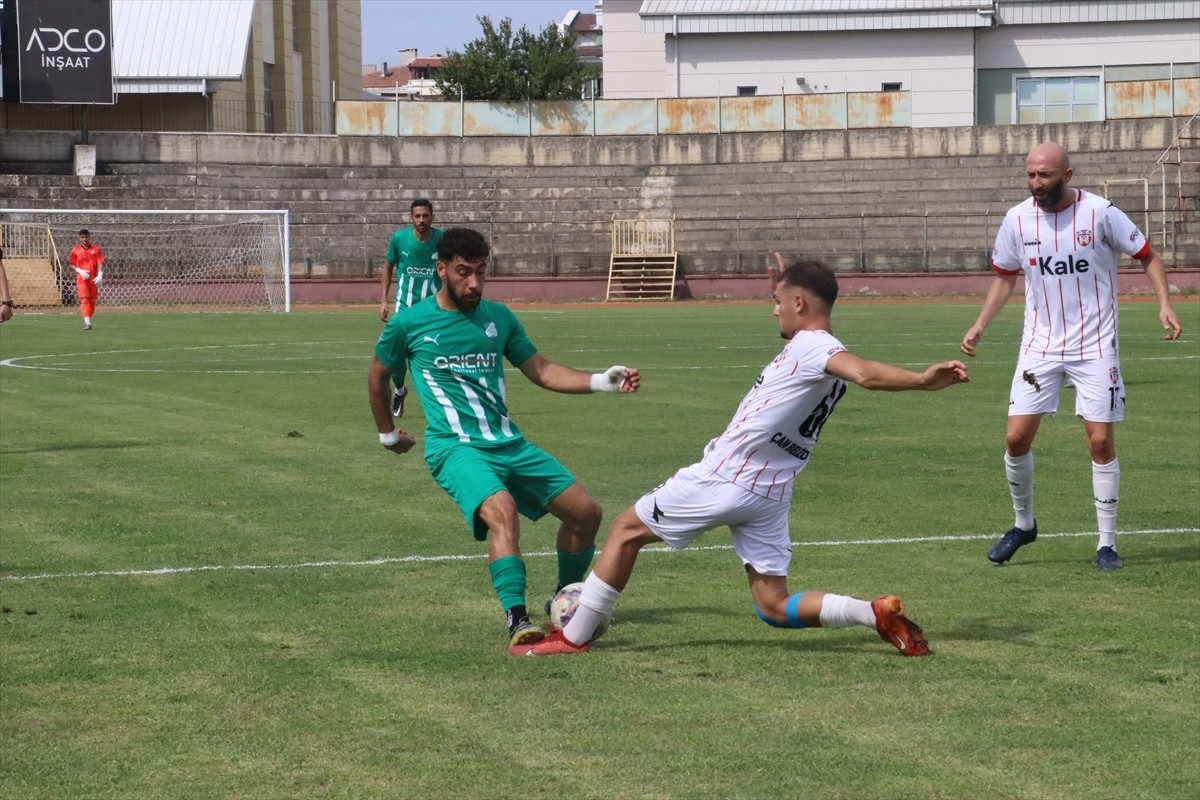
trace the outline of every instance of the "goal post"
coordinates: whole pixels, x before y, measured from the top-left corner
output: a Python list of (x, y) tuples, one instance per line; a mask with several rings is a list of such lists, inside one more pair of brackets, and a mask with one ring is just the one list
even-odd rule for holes
[(85, 228), (104, 255), (104, 280), (98, 302), (104, 308), (156, 309), (208, 311), (229, 310), (266, 310), (287, 312), (291, 311), (289, 213), (285, 210), (167, 210), (0, 208), (0, 246), (16, 307), (42, 311), (62, 310), (76, 305), (74, 272), (69, 265), (71, 249), (78, 243), (78, 231)]

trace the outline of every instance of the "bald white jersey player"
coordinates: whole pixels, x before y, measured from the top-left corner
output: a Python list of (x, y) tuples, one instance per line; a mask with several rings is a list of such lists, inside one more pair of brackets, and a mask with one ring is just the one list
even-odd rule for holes
[(963, 362), (945, 361), (918, 373), (853, 356), (832, 333), (830, 315), (839, 290), (834, 273), (818, 261), (797, 262), (784, 270), (773, 290), (780, 334), (788, 343), (758, 377), (723, 434), (709, 443), (700, 462), (682, 469), (616, 518), (592, 573), (586, 579), (577, 610), (564, 629), (535, 644), (511, 647), (513, 655), (559, 655), (585, 652), (627, 584), (641, 547), (662, 541), (674, 548), (685, 548), (707, 530), (728, 525), (735, 551), (742, 561), (758, 615), (768, 625), (787, 628), (868, 626), (905, 656), (924, 656), (930, 652), (920, 627), (907, 618), (900, 599), (888, 594), (869, 601), (818, 591), (790, 593), (786, 584), (791, 555), (788, 515), (794, 481), (808, 464), (821, 430), (851, 382), (875, 390), (935, 390), (968, 380)]
[(1144, 235), (1123, 212), (1107, 200), (1069, 186), (1072, 175), (1067, 150), (1052, 142), (1036, 146), (1027, 156), (1026, 171), (1031, 198), (1009, 210), (997, 236), (992, 259), (995, 278), (977, 320), (963, 338), (961, 350), (972, 357), (986, 328), (1011, 296), (1018, 276), (1025, 275), (1024, 329), (1010, 393), (1005, 462), (1016, 524), (991, 547), (987, 558), (1000, 565), (1010, 560), (1018, 548), (1034, 541), (1038, 533), (1033, 508), (1034, 463), (1031, 448), (1043, 414), (1056, 412), (1063, 383), (1070, 381), (1076, 389), (1075, 414), (1083, 419), (1092, 461), (1094, 498), (1099, 532), (1095, 565), (1105, 571), (1124, 567), (1114, 547), (1120, 471), (1115, 449), (1114, 424), (1124, 418), (1125, 392), (1119, 361), (1117, 270), (1124, 255), (1141, 262), (1160, 303), (1160, 320), (1172, 341), (1182, 332), (1170, 300), (1162, 261)]

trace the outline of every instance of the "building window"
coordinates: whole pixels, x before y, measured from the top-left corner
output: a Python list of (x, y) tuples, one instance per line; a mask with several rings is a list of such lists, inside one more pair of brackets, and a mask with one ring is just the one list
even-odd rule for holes
[(885, 92), (897, 92), (902, 90), (902, 83), (898, 82), (891, 83), (887, 82), (882, 83), (881, 90)]
[(1018, 78), (1016, 82), (1016, 120), (1017, 124), (1095, 121), (1101, 120), (1100, 93), (1100, 82), (1098, 76), (1077, 77)]
[(757, 90), (757, 86), (737, 86), (737, 96), (742, 97), (749, 97), (756, 96)]

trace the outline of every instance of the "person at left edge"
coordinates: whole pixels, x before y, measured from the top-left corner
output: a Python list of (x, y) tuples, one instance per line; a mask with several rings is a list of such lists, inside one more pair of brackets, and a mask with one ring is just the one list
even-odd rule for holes
[(547, 635), (543, 626), (532, 622), (526, 607), (527, 575), (520, 548), (519, 514), (536, 521), (548, 512), (562, 522), (557, 533), (558, 587), (583, 580), (591, 561), (603, 510), (559, 461), (525, 439), (510, 415), (507, 403), (503, 360), (509, 361), (534, 384), (552, 391), (573, 394), (596, 392), (636, 393), (640, 385), (639, 370), (617, 365), (594, 375), (548, 360), (533, 345), (516, 315), (505, 305), (483, 299), (490, 248), (485, 238), (473, 229), (453, 228), (445, 230), (438, 246), (437, 272), (443, 284), (437, 294), (393, 316), (378, 339), (368, 377), (370, 404), (382, 446), (397, 454), (407, 453), (416, 444), (414, 436), (395, 428), (389, 405), (391, 380), (401, 383), (409, 370), (426, 415), (424, 456), (433, 477), (459, 507), (477, 540), (488, 540), (488, 571), (506, 617), (509, 647), (534, 643)]
[(9, 287), (4, 262), (3, 249), (0, 247), (0, 323), (6, 321), (12, 317), (14, 304)]

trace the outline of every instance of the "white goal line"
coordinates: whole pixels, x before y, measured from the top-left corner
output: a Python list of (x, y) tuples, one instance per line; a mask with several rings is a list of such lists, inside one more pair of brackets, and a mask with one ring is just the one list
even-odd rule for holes
[[(123, 570), (103, 570), (67, 573), (45, 573), (34, 575), (0, 575), (0, 581), (20, 581), (104, 577), (128, 577), (232, 571), (279, 570), (373, 566), (409, 563), (431, 563), (453, 561), (479, 560), (486, 558), (486, 553), (421, 556), (385, 557), (366, 560), (334, 560), (279, 564), (206, 565), (187, 567), (166, 567), (151, 569)], [(976, 534), (885, 538), (881, 539), (846, 540), (808, 542), (791, 542), (794, 547), (825, 547), (991, 540), (997, 538), (994, 533)], [(697, 551), (725, 551), (733, 549), (731, 544), (690, 547), (676, 551), (665, 545), (657, 545), (645, 548), (641, 552), (655, 554)], [(1180, 534), (1200, 534), (1200, 528), (1164, 528), (1116, 532), (1120, 536)], [(1075, 538), (1098, 535), (1093, 531), (1080, 532), (1040, 533), (1039, 538)], [(554, 551), (523, 553), (524, 558), (546, 558), (556, 556)]]

